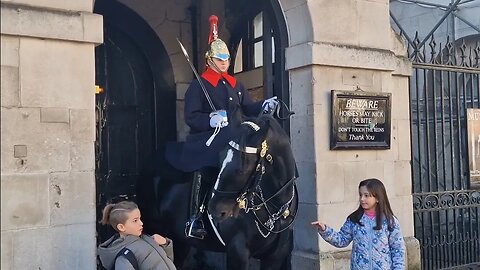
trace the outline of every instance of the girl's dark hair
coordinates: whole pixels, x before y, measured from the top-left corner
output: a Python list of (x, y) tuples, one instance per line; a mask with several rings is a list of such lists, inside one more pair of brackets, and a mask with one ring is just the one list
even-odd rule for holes
[(114, 229), (118, 231), (117, 226), (119, 224), (125, 224), (128, 218), (128, 214), (132, 211), (138, 208), (137, 204), (133, 202), (129, 201), (123, 201), (118, 203), (106, 205), (104, 209), (103, 208), (103, 213), (102, 220), (99, 222), (104, 225), (110, 224)]
[[(371, 179), (367, 179), (360, 182), (359, 187), (365, 186), (371, 195), (376, 198), (378, 202), (375, 209), (376, 213), (376, 225), (374, 229), (379, 231), (382, 227), (382, 220), (384, 216), (387, 220), (388, 230), (393, 232), (394, 222), (394, 215), (392, 210), (387, 196), (385, 187), (381, 181), (377, 179), (373, 178)], [(364, 213), (364, 210), (360, 204), (357, 209), (348, 216), (351, 221), (360, 225), (363, 226), (360, 221), (360, 220)]]

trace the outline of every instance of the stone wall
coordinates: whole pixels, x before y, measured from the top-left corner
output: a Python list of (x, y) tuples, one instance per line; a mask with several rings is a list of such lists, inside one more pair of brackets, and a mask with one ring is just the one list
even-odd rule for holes
[(102, 42), (102, 17), (92, 14), (92, 1), (55, 1), (51, 0), (33, 1), (14, 1), (1, 1), (1, 198), (1, 269), (95, 269), (95, 191), (94, 160), (95, 123), (94, 106), (95, 94), (94, 45)]
[[(295, 250), (292, 264), (299, 269), (349, 269), (350, 247), (338, 249), (328, 244), (320, 238), (309, 222), (319, 220), (338, 230), (348, 215), (358, 207), (358, 183), (365, 178), (380, 178), (385, 185), (394, 212), (399, 219), (408, 246), (409, 256), (418, 259), (409, 261), (409, 269), (419, 268), (418, 242), (413, 237), (413, 214), (411, 188), (409, 103), (408, 78), (411, 73), (411, 66), (401, 41), (391, 30), (389, 20), (389, 0), (345, 0), (341, 1), (295, 1), (296, 5), (285, 11), (292, 45), (286, 50), (287, 68), (290, 72), (292, 107), (296, 113), (292, 119), (291, 132), (292, 142), (300, 174), (299, 185), (301, 204), (299, 215), (295, 225)], [(387, 150), (330, 150), (329, 145), (330, 130), (331, 90), (354, 90), (359, 88), (366, 92), (379, 93), (386, 92), (392, 94), (391, 139), (391, 148)], [(313, 21), (311, 29), (302, 24), (308, 17)]]

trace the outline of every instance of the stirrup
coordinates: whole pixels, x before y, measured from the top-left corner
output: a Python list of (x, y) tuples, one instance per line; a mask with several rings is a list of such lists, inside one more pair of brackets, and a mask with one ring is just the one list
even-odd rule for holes
[(188, 237), (190, 237), (198, 239), (203, 240), (207, 233), (204, 226), (203, 220), (200, 219), (202, 218), (192, 218), (191, 220), (186, 223), (185, 234)]

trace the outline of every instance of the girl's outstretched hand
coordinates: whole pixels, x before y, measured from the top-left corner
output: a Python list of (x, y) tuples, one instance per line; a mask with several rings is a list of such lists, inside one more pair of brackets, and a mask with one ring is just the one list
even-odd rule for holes
[(165, 245), (167, 242), (166, 238), (158, 234), (156, 234), (152, 235), (152, 236), (155, 242), (159, 245)]
[(326, 227), (326, 225), (325, 224), (320, 222), (321, 221), (313, 221), (315, 222), (311, 222), (311, 226), (312, 225), (321, 231), (325, 231)]

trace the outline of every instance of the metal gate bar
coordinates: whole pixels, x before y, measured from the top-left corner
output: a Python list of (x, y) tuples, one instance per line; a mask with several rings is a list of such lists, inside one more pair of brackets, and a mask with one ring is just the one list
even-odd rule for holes
[(417, 35), (414, 40), (412, 58), (414, 68), (410, 82), (412, 149), (412, 165), (415, 235), (421, 243), (422, 264), (424, 269), (443, 269), (463, 265), (480, 265), (480, 190), (472, 190), (470, 184), (466, 108), (480, 108), (480, 45), (467, 51), (465, 43), (460, 45), (449, 42), (442, 48), (436, 48), (436, 43), (432, 37), (427, 52)]

